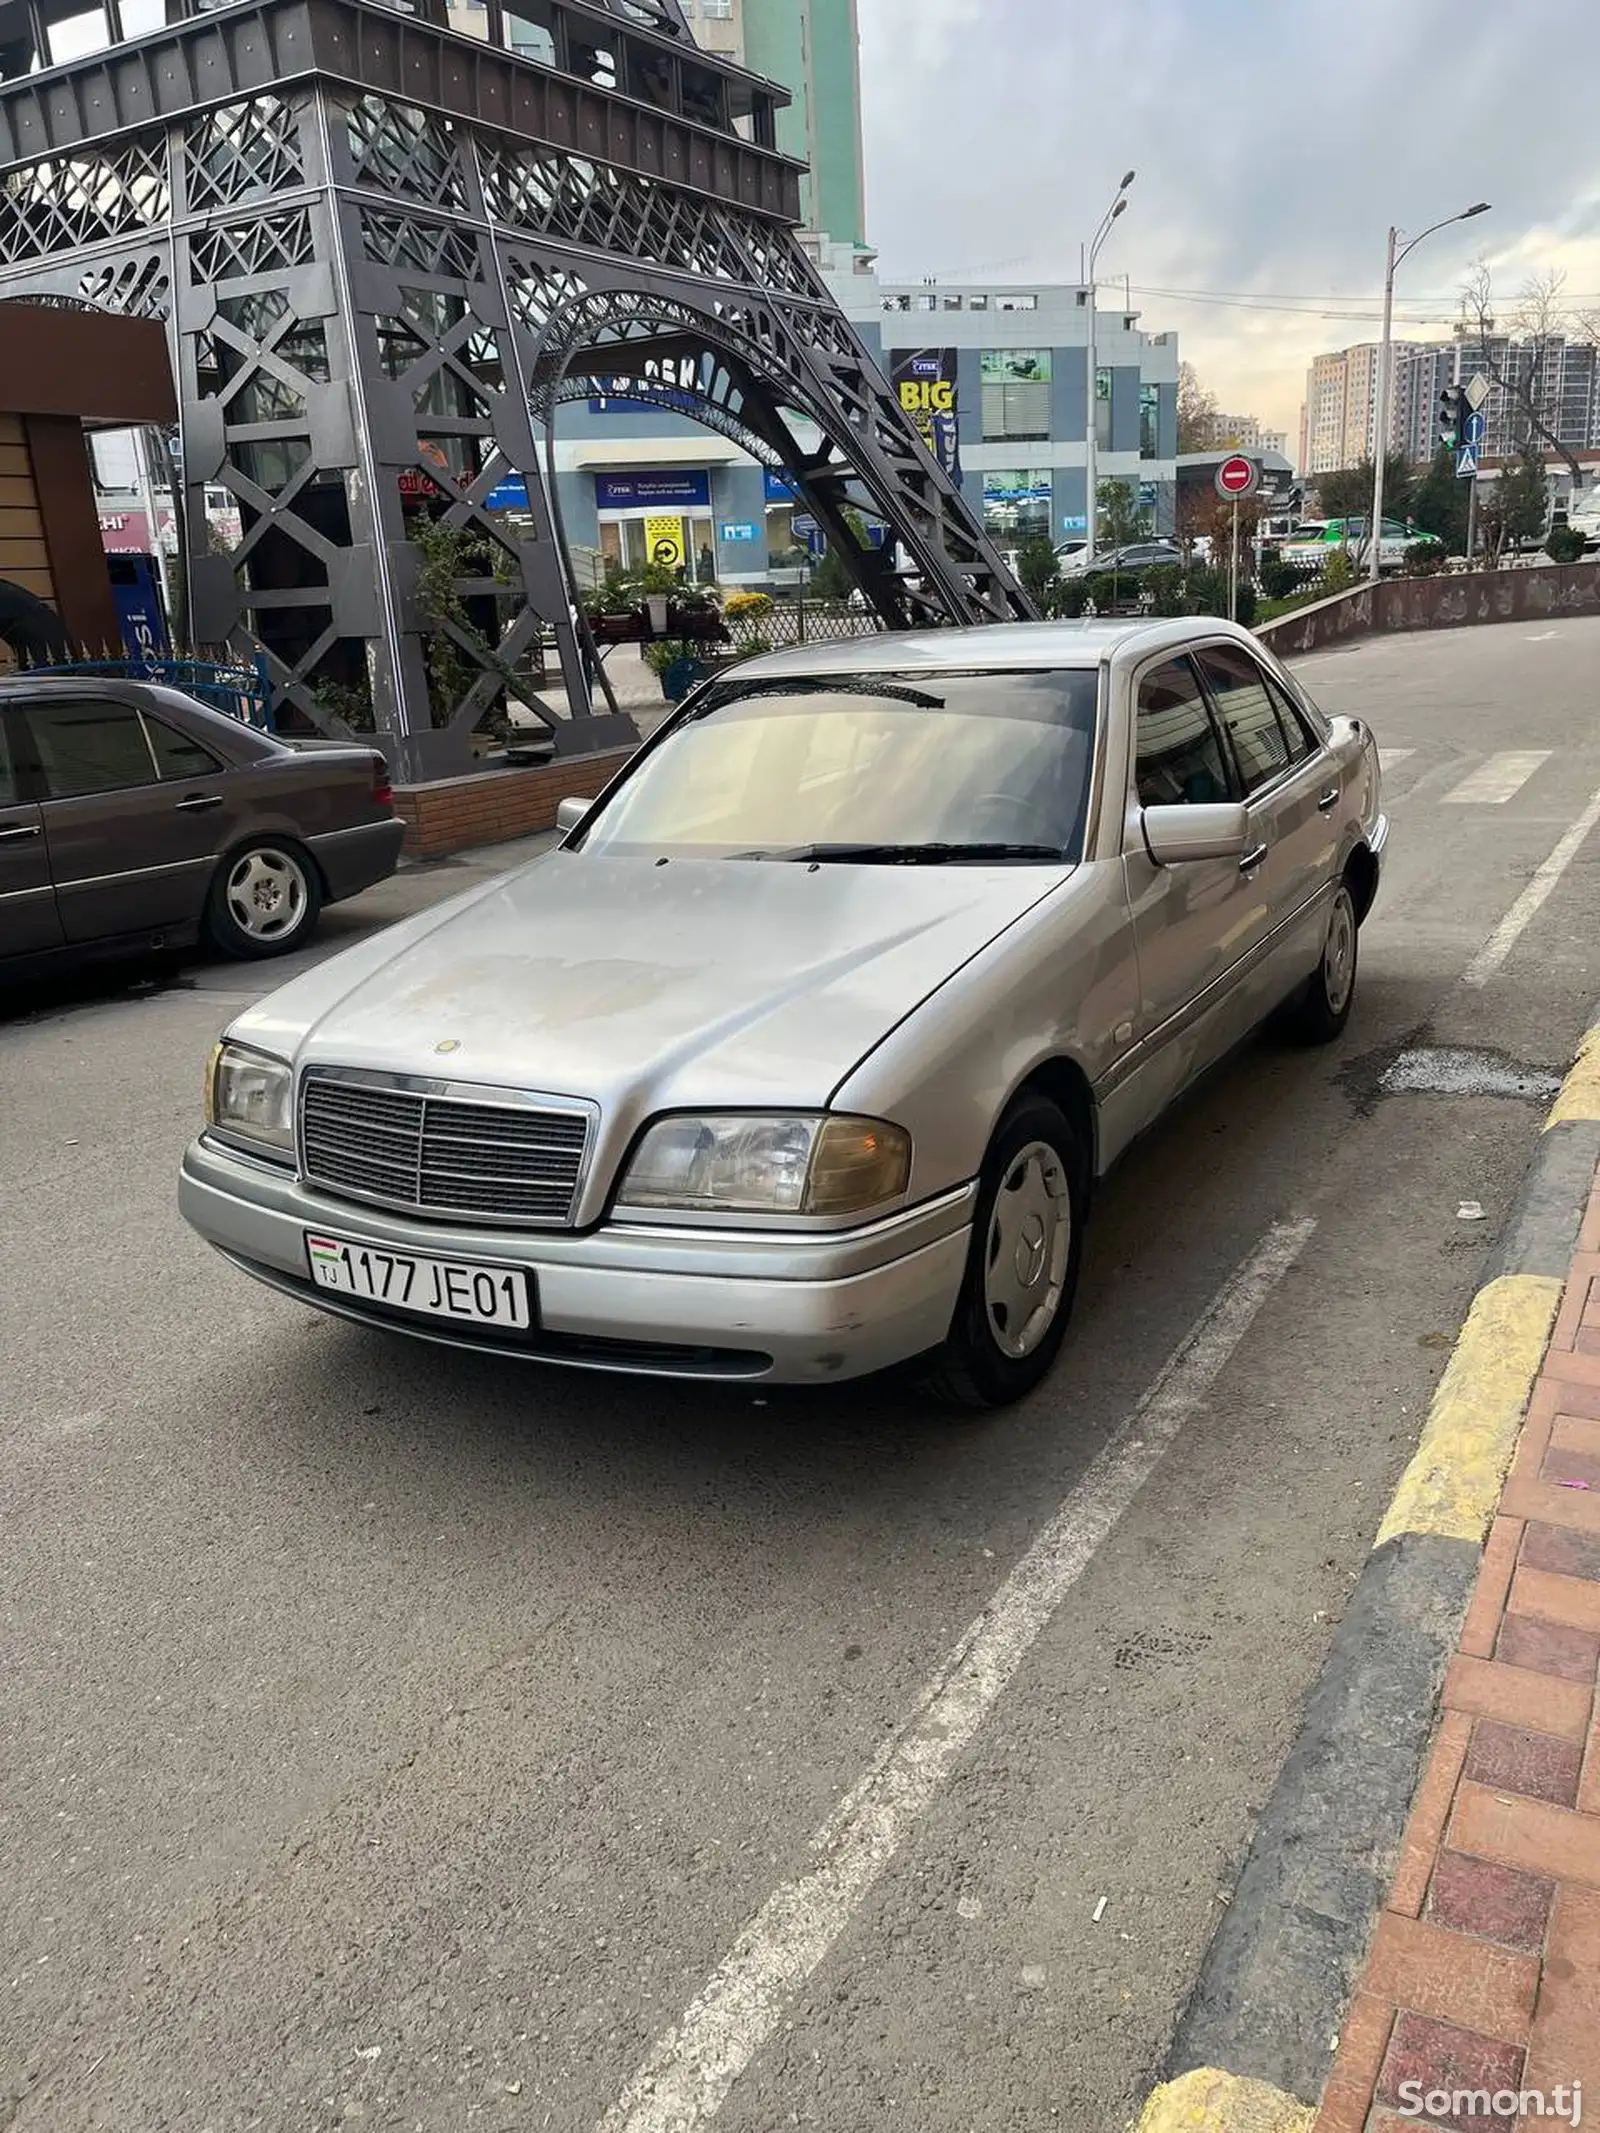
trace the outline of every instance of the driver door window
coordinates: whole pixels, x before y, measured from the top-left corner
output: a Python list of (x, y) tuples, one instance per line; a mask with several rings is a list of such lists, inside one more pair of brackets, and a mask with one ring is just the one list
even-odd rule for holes
[[(1151, 1050), (1141, 1081), (1153, 1116), (1193, 1077), (1237, 1040), (1247, 1026), (1241, 982), (1266, 923), (1255, 888), (1234, 857), (1162, 866), (1151, 860), (1137, 815), (1129, 820), (1123, 859), (1137, 951), (1142, 1007), (1141, 1036)], [(1180, 656), (1146, 672), (1138, 683), (1135, 706), (1131, 797), (1139, 808), (1238, 803), (1240, 794), (1228, 753), (1192, 660)]]

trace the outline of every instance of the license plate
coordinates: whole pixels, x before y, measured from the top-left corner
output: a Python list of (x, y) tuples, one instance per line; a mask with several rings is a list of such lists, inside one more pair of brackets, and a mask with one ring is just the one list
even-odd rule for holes
[(318, 1286), (413, 1313), (502, 1328), (527, 1330), (532, 1324), (530, 1277), (525, 1270), (424, 1257), (382, 1249), (360, 1242), (307, 1231), (305, 1239), (312, 1279)]

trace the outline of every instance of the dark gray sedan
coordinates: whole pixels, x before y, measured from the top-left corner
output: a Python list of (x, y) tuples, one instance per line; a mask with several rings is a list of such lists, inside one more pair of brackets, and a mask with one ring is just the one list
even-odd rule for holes
[(365, 745), (282, 742), (161, 685), (107, 678), (22, 676), (0, 680), (0, 977), (65, 959), (186, 947), (202, 938), (236, 957), (282, 954), (307, 940), (323, 904), (348, 897), (393, 873), (403, 838), (384, 756)]

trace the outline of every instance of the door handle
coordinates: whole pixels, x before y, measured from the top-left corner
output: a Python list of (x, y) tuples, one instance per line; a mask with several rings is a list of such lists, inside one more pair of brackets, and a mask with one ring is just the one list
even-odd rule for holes
[(41, 835), (40, 826), (36, 824), (25, 824), (0, 828), (0, 841), (11, 841), (35, 837)]
[(178, 811), (200, 811), (218, 807), (223, 804), (222, 795), (190, 795), (175, 804)]
[(1337, 804), (1340, 797), (1340, 787), (1334, 786), (1324, 791), (1320, 796), (1317, 803), (1319, 811), (1325, 813), (1330, 812)]
[(1245, 854), (1239, 863), (1240, 873), (1250, 873), (1263, 864), (1269, 855), (1267, 844), (1260, 844)]

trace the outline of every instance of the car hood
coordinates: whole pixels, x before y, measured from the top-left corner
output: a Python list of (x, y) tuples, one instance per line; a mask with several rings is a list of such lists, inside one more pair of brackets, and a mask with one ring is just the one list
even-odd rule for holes
[(682, 1105), (825, 1105), (842, 1078), (907, 1014), (1073, 870), (1069, 867), (885, 866), (629, 858), (555, 852), (459, 903), (441, 920), (429, 913), (336, 958), (261, 1002), (234, 1025), (233, 1034), (282, 1057), (595, 1098), (613, 1117)]

